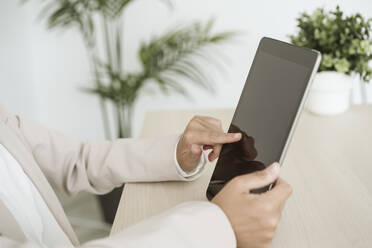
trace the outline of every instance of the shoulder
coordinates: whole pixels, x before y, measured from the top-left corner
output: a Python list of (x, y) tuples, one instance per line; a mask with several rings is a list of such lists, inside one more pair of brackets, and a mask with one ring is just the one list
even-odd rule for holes
[(0, 106), (0, 121), (5, 123), (7, 125), (11, 127), (19, 128), (20, 124), (20, 120), (19, 116), (16, 116), (8, 113), (6, 109), (1, 105)]

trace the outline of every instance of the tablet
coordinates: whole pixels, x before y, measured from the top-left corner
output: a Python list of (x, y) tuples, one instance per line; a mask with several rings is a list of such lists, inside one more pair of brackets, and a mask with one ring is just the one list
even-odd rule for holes
[[(237, 176), (263, 169), (276, 161), (282, 163), (298, 118), (303, 107), (310, 83), (318, 68), (322, 56), (318, 51), (296, 46), (274, 39), (263, 37), (260, 42), (231, 123), (228, 132), (242, 132), (242, 138), (239, 142), (223, 145), (221, 152), (207, 190), (207, 197), (210, 201), (223, 187), (228, 181)], [(269, 190), (271, 184), (264, 188), (254, 190), (255, 194)]]

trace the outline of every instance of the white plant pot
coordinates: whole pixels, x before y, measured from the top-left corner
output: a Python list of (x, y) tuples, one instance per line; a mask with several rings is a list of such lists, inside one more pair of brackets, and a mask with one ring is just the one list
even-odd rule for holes
[(334, 115), (342, 113), (348, 110), (350, 106), (350, 98), (352, 83), (352, 78), (344, 73), (329, 71), (324, 71), (317, 74), (314, 79), (313, 83), (310, 90), (306, 106), (308, 110), (316, 114), (323, 115)]

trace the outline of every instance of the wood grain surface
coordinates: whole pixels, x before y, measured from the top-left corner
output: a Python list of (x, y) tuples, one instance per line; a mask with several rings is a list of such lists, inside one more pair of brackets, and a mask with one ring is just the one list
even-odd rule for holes
[[(358, 106), (341, 115), (324, 117), (311, 114), (305, 111), (301, 116), (282, 168), (282, 177), (293, 186), (294, 192), (286, 206), (275, 238), (271, 247), (296, 248), (316, 247), (359, 248), (372, 247), (372, 106)], [(112, 230), (115, 233), (139, 221), (161, 212), (182, 202), (193, 200), (206, 200), (205, 193), (215, 163), (208, 165), (202, 176), (197, 180), (193, 182), (132, 183), (126, 184)], [(196, 114), (213, 116), (222, 120), (226, 131), (234, 111), (230, 109), (220, 110), (186, 110), (154, 111), (147, 114), (143, 127), (142, 137), (150, 137), (182, 132), (189, 120)]]

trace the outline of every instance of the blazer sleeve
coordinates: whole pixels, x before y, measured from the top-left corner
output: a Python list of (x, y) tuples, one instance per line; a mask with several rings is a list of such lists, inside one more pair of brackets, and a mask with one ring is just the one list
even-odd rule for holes
[[(175, 247), (180, 248), (202, 248), (206, 247), (223, 248), (236, 248), (236, 241), (234, 233), (229, 221), (221, 209), (215, 204), (208, 202), (188, 202), (177, 206), (161, 214), (145, 220), (114, 235), (106, 238), (91, 241), (80, 246), (79, 248), (117, 248), (121, 247), (132, 248), (147, 248), (158, 247), (171, 248)], [(0, 246), (6, 248), (40, 248), (31, 243), (21, 244), (11, 241), (2, 240), (0, 236)]]
[(143, 139), (120, 139), (113, 141), (92, 142), (86, 143), (73, 140), (30, 120), (15, 116), (7, 115), (6, 123), (12, 127), (21, 137), (29, 148), (38, 164), (47, 178), (49, 182), (57, 188), (71, 194), (81, 191), (87, 191), (92, 193), (101, 194), (108, 192), (126, 182), (170, 181), (175, 180), (191, 180), (199, 175), (189, 178), (182, 177), (177, 170), (174, 158), (174, 150), (178, 141), (179, 135), (173, 135), (159, 138)]

